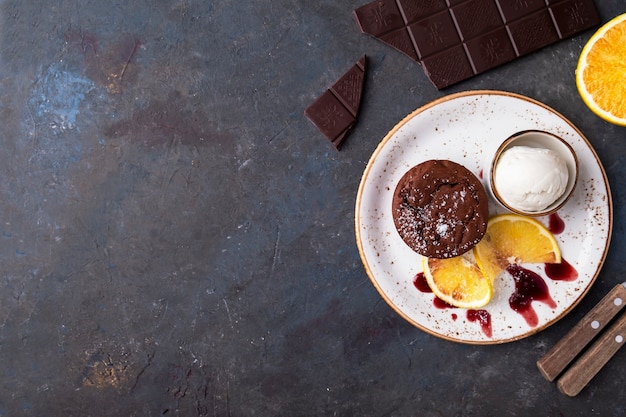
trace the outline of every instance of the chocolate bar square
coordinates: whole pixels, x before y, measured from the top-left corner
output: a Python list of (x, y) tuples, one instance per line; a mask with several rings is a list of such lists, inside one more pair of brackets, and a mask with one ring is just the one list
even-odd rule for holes
[(453, 7), (450, 10), (460, 36), (462, 41), (466, 41), (477, 36), (493, 30), (504, 25), (498, 9), (493, 0), (470, 0)]
[(466, 48), (474, 73), (481, 73), (510, 61), (516, 57), (515, 51), (505, 28), (501, 27), (493, 31), (474, 38), (465, 43)]
[(445, 0), (424, 0), (420, 1), (408, 0), (398, 0), (398, 4), (405, 23), (410, 23), (431, 15), (443, 10), (447, 10), (447, 6)]
[(589, 0), (568, 0), (552, 4), (549, 8), (556, 26), (558, 32), (561, 39), (571, 36), (578, 32), (583, 28), (587, 28), (593, 26), (599, 22), (599, 18), (593, 2)]
[(507, 26), (514, 45), (519, 56), (527, 54), (547, 45), (554, 43), (560, 39), (547, 9), (542, 9), (537, 12), (511, 23)]
[(459, 44), (460, 39), (451, 16), (446, 10), (430, 16), (409, 25), (408, 30), (415, 49), (420, 59), (422, 59), (432, 54), (453, 46)]
[(396, 4), (395, 0), (376, 0), (361, 7), (355, 10), (354, 14), (362, 32), (378, 37), (401, 28), (405, 28), (405, 22)]
[(497, 3), (505, 23), (508, 23), (541, 9), (545, 9), (545, 0), (498, 0)]

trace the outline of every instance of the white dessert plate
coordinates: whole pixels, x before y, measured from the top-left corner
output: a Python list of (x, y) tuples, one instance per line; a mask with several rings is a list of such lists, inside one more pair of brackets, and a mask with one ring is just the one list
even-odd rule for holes
[[(385, 136), (372, 155), (364, 172), (357, 195), (355, 214), (356, 239), (360, 255), (369, 278), (385, 301), (402, 317), (417, 327), (433, 335), (457, 342), (473, 344), (492, 344), (514, 341), (531, 335), (554, 323), (570, 311), (586, 294), (598, 275), (606, 256), (612, 231), (613, 211), (610, 190), (604, 169), (590, 143), (571, 122), (551, 108), (533, 99), (509, 92), (482, 90), (453, 94), (434, 101), (416, 110), (399, 123)], [(490, 160), (500, 143), (515, 132), (535, 128), (554, 133), (568, 142), (577, 154), (580, 169), (577, 187), (569, 202), (555, 214), (537, 219), (553, 230), (561, 248), (563, 259), (572, 269), (551, 274), (540, 264), (521, 266), (545, 284), (543, 299), (529, 297), (528, 290), (517, 290), (514, 276), (505, 271), (494, 283), (494, 297), (488, 305), (478, 311), (459, 309), (443, 305), (420, 285), (421, 257), (406, 245), (396, 231), (391, 214), (392, 196), (397, 183), (404, 173), (413, 166), (430, 159), (447, 159), (460, 163), (473, 172), (487, 185), (483, 175), (488, 169)], [(490, 196), (490, 215), (505, 212)], [(520, 309), (520, 298), (527, 303)]]

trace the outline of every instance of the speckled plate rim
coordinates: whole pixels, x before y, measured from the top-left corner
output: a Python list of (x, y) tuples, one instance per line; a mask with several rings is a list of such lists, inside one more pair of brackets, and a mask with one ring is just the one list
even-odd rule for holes
[[(587, 293), (599, 274), (607, 254), (612, 233), (613, 221), (613, 207), (611, 194), (605, 171), (592, 145), (574, 124), (554, 109), (534, 99), (515, 93), (496, 90), (472, 90), (453, 94), (439, 98), (415, 110), (395, 125), (381, 141), (371, 156), (365, 169), (358, 189), (355, 210), (355, 231), (357, 247), (368, 277), (385, 302), (402, 317), (416, 327), (430, 334), (443, 339), (461, 343), (485, 345), (512, 342), (533, 335), (558, 321), (575, 307)], [(371, 186), (370, 176), (373, 168), (381, 154), (389, 144), (407, 124), (416, 118), (422, 117), (426, 112), (459, 99), (473, 98), (479, 101), (494, 97), (502, 97), (507, 100), (520, 101), (525, 105), (556, 117), (580, 141), (589, 160), (596, 164), (593, 168), (599, 170), (600, 196), (604, 201), (602, 209), (607, 213), (601, 226), (606, 230), (601, 250), (595, 261), (596, 268), (591, 271), (583, 286), (567, 305), (547, 320), (537, 326), (503, 337), (465, 337), (437, 330), (415, 318), (399, 303), (394, 294), (388, 294), (379, 281), (385, 277), (377, 277), (371, 262), (366, 253), (368, 242), (364, 240), (365, 231), (363, 221), (366, 216), (362, 213), (363, 197), (367, 187)], [(399, 239), (395, 230), (385, 230), (381, 238)], [(541, 129), (543, 128), (539, 120), (535, 120), (522, 127)], [(432, 297), (432, 294), (420, 295), (417, 291), (415, 296)], [(406, 279), (411, 277), (391, 277), (391, 279)], [(419, 146), (416, 146), (415, 152), (419, 153)], [(394, 161), (385, 161), (388, 165)], [(411, 287), (405, 282), (405, 287)], [(437, 309), (432, 305), (432, 311)], [(382, 206), (383, 212), (387, 208)], [(422, 263), (416, 260), (416, 264)]]

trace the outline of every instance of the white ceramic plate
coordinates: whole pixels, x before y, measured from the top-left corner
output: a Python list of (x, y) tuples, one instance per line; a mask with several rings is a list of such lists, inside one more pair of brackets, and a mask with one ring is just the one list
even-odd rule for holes
[[(612, 200), (605, 172), (592, 146), (579, 130), (563, 116), (540, 102), (512, 93), (496, 91), (470, 91), (447, 96), (419, 108), (395, 126), (383, 139), (373, 154), (365, 170), (357, 195), (355, 217), (357, 245), (368, 276), (385, 301), (404, 318), (422, 330), (445, 339), (464, 343), (485, 344), (509, 342), (531, 335), (557, 321), (573, 308), (587, 292), (599, 273), (608, 249), (612, 228)], [(522, 265), (542, 277), (554, 302), (551, 306), (536, 300), (530, 304), (538, 320), (532, 324), (521, 314), (512, 309), (509, 300), (515, 289), (514, 279), (504, 272), (494, 284), (494, 298), (482, 311), (484, 317), (490, 317), (491, 323), (487, 326), (468, 319), (467, 310), (437, 307), (433, 294), (417, 290), (413, 279), (422, 271), (421, 258), (404, 243), (396, 231), (391, 214), (392, 194), (399, 179), (412, 166), (430, 159), (447, 159), (460, 163), (481, 178), (486, 171), (491, 157), (501, 142), (515, 132), (529, 129), (545, 130), (563, 138), (573, 147), (579, 159), (579, 180), (574, 195), (557, 215), (565, 224), (564, 231), (556, 235), (564, 258), (579, 274), (574, 281), (554, 280), (545, 275), (544, 265)], [(490, 215), (505, 211), (490, 200)], [(550, 218), (538, 217), (548, 227)]]

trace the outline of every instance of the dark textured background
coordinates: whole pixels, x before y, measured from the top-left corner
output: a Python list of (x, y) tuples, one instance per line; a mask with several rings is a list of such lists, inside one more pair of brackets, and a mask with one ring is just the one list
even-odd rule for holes
[[(574, 71), (580, 50), (593, 31), (588, 31), (448, 89), (437, 92), (414, 62), (358, 30), (350, 13), (365, 2), (310, 1), (92, 0), (0, 0), (0, 334), (0, 416), (523, 416), (624, 416), (624, 351), (620, 352), (578, 397), (570, 399), (541, 377), (534, 363), (624, 275), (624, 183), (624, 129), (601, 121), (584, 106), (575, 88)], [(574, 122), (593, 144), (606, 170), (612, 188), (615, 210), (613, 239), (603, 271), (585, 299), (563, 320), (532, 337), (504, 345), (472, 346), (441, 340), (410, 326), (386, 305), (367, 278), (356, 248), (353, 219), (356, 192), (365, 165), (381, 138), (403, 117), (421, 105), (446, 94), (471, 89), (500, 89), (521, 93), (546, 103)], [(338, 153), (303, 115), (303, 110), (363, 54), (370, 56), (365, 91), (357, 127)], [(621, 0), (597, 0), (602, 22), (626, 10)]]

